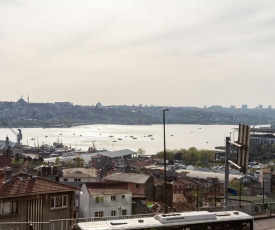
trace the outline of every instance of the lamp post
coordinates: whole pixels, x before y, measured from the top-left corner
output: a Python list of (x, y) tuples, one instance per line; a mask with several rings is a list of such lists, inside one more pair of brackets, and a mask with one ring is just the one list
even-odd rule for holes
[(167, 188), (166, 179), (166, 142), (165, 127), (165, 112), (170, 110), (166, 108), (164, 108), (163, 111), (163, 122), (164, 138), (164, 199), (165, 211), (163, 212), (168, 213), (167, 201), (167, 197), (166, 186)]

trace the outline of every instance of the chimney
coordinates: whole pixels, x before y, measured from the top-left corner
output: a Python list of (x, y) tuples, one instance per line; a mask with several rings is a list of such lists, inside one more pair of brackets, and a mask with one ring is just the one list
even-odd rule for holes
[(12, 169), (10, 167), (6, 167), (8, 168), (5, 168), (5, 180), (9, 180), (12, 179)]

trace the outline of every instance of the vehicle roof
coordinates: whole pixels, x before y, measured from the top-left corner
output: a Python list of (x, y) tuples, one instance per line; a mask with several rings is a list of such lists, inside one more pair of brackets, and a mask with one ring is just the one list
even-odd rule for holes
[[(161, 223), (156, 217), (136, 218), (130, 219), (108, 220), (104, 221), (84, 222), (78, 224), (81, 230), (94, 230), (99, 229), (104, 230), (111, 229), (115, 230), (128, 229), (138, 229), (154, 227), (158, 227), (173, 226), (193, 224), (207, 223), (227, 221), (242, 220), (246, 220), (253, 219), (253, 217), (245, 213), (234, 211), (218, 212), (212, 213), (205, 211), (200, 212), (189, 212), (181, 213), (179, 214), (188, 217), (194, 217), (199, 215), (202, 217), (199, 221), (195, 218), (191, 221), (178, 221), (166, 223)], [(203, 218), (204, 214), (206, 216), (211, 216), (211, 214), (215, 214), (215, 219), (213, 219), (213, 215), (211, 218), (207, 219), (207, 217)], [(176, 213), (175, 217), (180, 213)], [(165, 214), (161, 214), (162, 216)]]

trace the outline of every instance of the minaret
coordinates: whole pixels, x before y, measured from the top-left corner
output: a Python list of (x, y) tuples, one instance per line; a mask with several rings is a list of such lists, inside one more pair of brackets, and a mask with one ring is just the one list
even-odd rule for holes
[(28, 96), (28, 104), (29, 102), (29, 94)]

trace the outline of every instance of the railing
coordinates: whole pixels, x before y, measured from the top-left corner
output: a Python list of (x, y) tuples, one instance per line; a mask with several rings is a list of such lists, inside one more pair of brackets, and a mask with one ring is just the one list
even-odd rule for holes
[[(27, 222), (0, 222), (0, 230), (29, 230), (30, 228), (30, 224)], [(32, 222), (33, 228), (35, 230), (49, 230), (49, 222)]]

